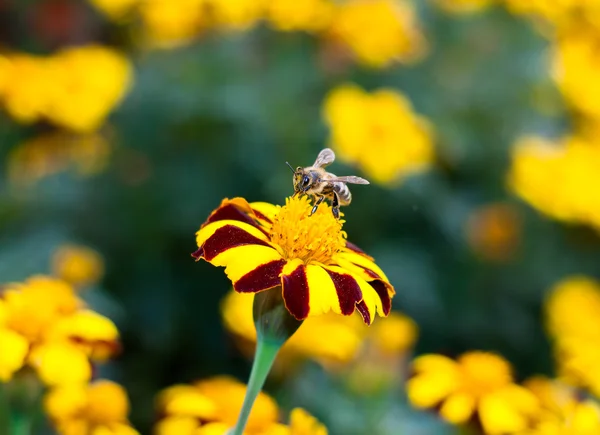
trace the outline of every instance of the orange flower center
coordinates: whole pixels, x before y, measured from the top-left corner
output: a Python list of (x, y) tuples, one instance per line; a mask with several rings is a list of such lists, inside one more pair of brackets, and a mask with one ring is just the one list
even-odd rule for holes
[(324, 201), (319, 207), (315, 214), (310, 215), (313, 206), (307, 196), (289, 198), (274, 219), (270, 232), (271, 242), (279, 247), (281, 253), (287, 260), (300, 259), (306, 264), (315, 263), (330, 264), (333, 256), (346, 245), (346, 234), (342, 229), (343, 221), (335, 218), (330, 207)]

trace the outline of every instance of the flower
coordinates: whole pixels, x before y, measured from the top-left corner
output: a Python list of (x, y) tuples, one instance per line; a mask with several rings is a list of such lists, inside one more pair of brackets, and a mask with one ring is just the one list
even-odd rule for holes
[(331, 130), (330, 137), (331, 146), (344, 161), (358, 165), (371, 179), (380, 183), (390, 183), (401, 180), (408, 175), (422, 170), (431, 164), (434, 158), (434, 150), (432, 142), (432, 129), (427, 121), (414, 113), (410, 103), (401, 93), (391, 89), (381, 89), (369, 94), (357, 86), (349, 84), (337, 87), (328, 94), (324, 103), (324, 117)]
[(43, 276), (34, 276), (22, 283), (7, 284), (2, 292), (0, 302), (0, 341), (3, 351), (0, 361), (0, 380), (9, 381), (13, 374), (26, 364), (34, 368), (42, 382), (47, 385), (60, 385), (86, 382), (90, 379), (92, 372), (91, 361), (104, 361), (119, 349), (118, 332), (114, 324), (107, 318), (87, 309), (69, 284), (60, 280)]
[(371, 67), (380, 68), (387, 66), (395, 61), (406, 62), (413, 62), (421, 57), (425, 50), (424, 38), (419, 28), (412, 5), (404, 0), (348, 0), (339, 6), (334, 16), (328, 32), (330, 37), (348, 47), (360, 61)]
[[(512, 152), (512, 164), (508, 176), (509, 187), (520, 197), (542, 212), (556, 219), (568, 222), (590, 224), (600, 229), (600, 196), (598, 187), (600, 183), (600, 147), (583, 136), (570, 136), (557, 143), (538, 137), (525, 137), (517, 141)], [(550, 191), (547, 186), (553, 187)]]
[(446, 12), (454, 14), (467, 14), (479, 12), (489, 7), (498, 0), (433, 0), (436, 5)]
[(162, 48), (170, 48), (184, 44), (197, 36), (206, 25), (207, 15), (204, 8), (205, 0), (153, 0), (139, 2), (139, 14), (143, 23), (143, 31), (146, 41), (150, 46)]
[[(235, 425), (246, 391), (245, 385), (228, 376), (219, 376), (198, 382), (191, 385), (177, 385), (166, 389), (157, 398), (158, 411), (163, 417), (157, 424), (154, 431), (155, 435), (225, 435), (229, 429)], [(327, 435), (327, 429), (307, 412), (300, 408), (292, 409), (289, 426), (278, 422), (279, 409), (276, 403), (270, 396), (261, 392), (253, 406), (245, 433), (247, 435)]]
[[(600, 55), (597, 48), (600, 43), (600, 6), (598, 6), (598, 29), (594, 31), (583, 30), (566, 32), (558, 38), (554, 45), (552, 73), (559, 88), (567, 101), (578, 111), (597, 120), (600, 119), (600, 85), (598, 79), (600, 75)], [(590, 84), (585, 85), (586, 81)]]
[(528, 380), (523, 384), (538, 397), (542, 406), (542, 411), (540, 416), (531, 428), (516, 435), (591, 435), (600, 433), (600, 407), (594, 401), (580, 398), (576, 390), (555, 380), (552, 380), (539, 376)]
[(485, 205), (477, 209), (469, 216), (465, 230), (467, 240), (472, 249), (478, 256), (491, 261), (504, 261), (510, 259), (515, 252), (520, 238), (521, 226), (521, 219), (516, 208), (507, 203), (502, 203), (498, 202)]
[(123, 387), (113, 382), (105, 380), (99, 380), (89, 384), (78, 384), (54, 388), (48, 392), (44, 399), (44, 407), (48, 415), (54, 424), (59, 434), (69, 435), (86, 434), (128, 435), (137, 435), (137, 431), (131, 427), (127, 419), (129, 411), (129, 401)]
[(266, 17), (272, 26), (281, 31), (296, 31), (301, 30), (311, 32), (321, 31), (329, 25), (334, 16), (336, 9), (334, 4), (329, 0), (270, 0), (266, 6)]
[(198, 249), (193, 255), (196, 260), (203, 259), (214, 265), (226, 267), (225, 272), (233, 284), (234, 290), (243, 293), (254, 293), (281, 286), (286, 309), (298, 320), (332, 311), (338, 314), (350, 315), (357, 309), (367, 324), (372, 322), (375, 315), (386, 316), (391, 310), (391, 299), (395, 292), (382, 270), (374, 263), (373, 259), (346, 240), (346, 234), (342, 229), (343, 221), (335, 219), (330, 206), (322, 204), (311, 217), (312, 204), (306, 196), (297, 196), (286, 199), (286, 206), (280, 207), (265, 203), (248, 203), (243, 198), (227, 199), (212, 213), (196, 234)]
[(99, 253), (87, 247), (67, 244), (59, 247), (53, 254), (52, 259), (52, 270), (54, 275), (76, 287), (85, 287), (94, 284), (99, 281), (104, 272), (104, 265), (103, 260)]
[[(158, 435), (191, 434), (205, 422), (214, 422), (223, 423), (228, 429), (236, 424), (238, 414), (242, 406), (247, 386), (228, 376), (218, 376), (209, 379), (197, 382), (190, 386), (186, 385), (179, 385), (168, 388), (160, 394), (157, 402), (159, 413), (165, 415), (164, 419), (159, 422), (156, 431)], [(253, 434), (262, 432), (277, 422), (278, 408), (276, 402), (269, 396), (261, 391), (251, 411), (247, 427), (247, 432)]]
[(20, 144), (9, 152), (7, 164), (8, 168), (8, 177), (11, 183), (18, 185), (25, 185), (34, 183), (46, 177), (70, 170), (81, 176), (90, 176), (101, 172), (106, 166), (112, 150), (110, 145), (104, 136), (99, 133), (85, 134), (75, 134), (61, 131), (41, 135)]
[(255, 25), (263, 16), (265, 5), (269, 2), (264, 0), (205, 0), (208, 8), (211, 12), (212, 19), (217, 26), (233, 30), (247, 30)]
[(484, 352), (468, 352), (459, 357), (456, 361), (440, 355), (431, 354), (417, 357), (412, 365), (416, 375), (408, 381), (407, 388), (408, 396), (413, 405), (419, 408), (430, 408), (439, 405), (442, 418), (454, 424), (464, 424), (477, 412), (485, 433), (493, 435), (522, 431), (527, 427), (529, 420), (537, 414), (539, 406), (537, 398), (528, 390), (514, 383), (509, 364), (500, 356)]
[(3, 90), (0, 94), (7, 112), (19, 122), (30, 123), (45, 119), (57, 125), (79, 132), (90, 132), (99, 128), (110, 111), (121, 101), (129, 87), (132, 77), (132, 68), (127, 58), (122, 54), (110, 48), (94, 45), (89, 45), (64, 49), (50, 56), (33, 56), (25, 54), (14, 54), (7, 56), (5, 61), (0, 64), (0, 68), (4, 83)]
[(504, 0), (509, 10), (513, 13), (522, 15), (526, 15), (543, 20), (552, 25), (561, 28), (565, 28), (571, 31), (580, 29), (582, 23), (591, 24), (599, 23), (600, 13), (600, 4), (594, 0), (563, 0), (559, 1), (551, 0), (531, 0), (527, 1), (517, 0)]
[(559, 373), (564, 380), (574, 385), (587, 388), (596, 395), (600, 395), (600, 376), (595, 368), (600, 364), (600, 284), (590, 278), (583, 276), (571, 276), (560, 281), (552, 288), (545, 305), (545, 309), (548, 330), (554, 342), (555, 352)]

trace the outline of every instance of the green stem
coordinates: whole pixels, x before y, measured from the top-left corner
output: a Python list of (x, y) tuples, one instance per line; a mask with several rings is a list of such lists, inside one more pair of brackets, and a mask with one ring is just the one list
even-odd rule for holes
[(31, 420), (24, 414), (17, 412), (12, 412), (10, 418), (10, 435), (31, 435)]
[(282, 344), (277, 341), (265, 340), (259, 335), (254, 359), (244, 401), (239, 415), (237, 423), (230, 435), (243, 435), (251, 410), (255, 401), (263, 386), (272, 366), (276, 356)]

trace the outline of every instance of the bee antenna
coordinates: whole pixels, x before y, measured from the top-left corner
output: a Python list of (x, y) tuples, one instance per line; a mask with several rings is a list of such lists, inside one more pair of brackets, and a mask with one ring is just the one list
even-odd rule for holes
[(290, 163), (286, 161), (286, 163), (293, 173), (295, 173), (295, 169), (289, 164)]

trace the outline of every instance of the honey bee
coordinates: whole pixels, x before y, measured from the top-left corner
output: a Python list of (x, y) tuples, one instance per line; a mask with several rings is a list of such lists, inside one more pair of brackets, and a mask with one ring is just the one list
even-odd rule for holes
[(317, 198), (315, 202), (310, 215), (314, 214), (317, 210), (320, 204), (327, 198), (331, 200), (332, 210), (335, 219), (339, 218), (339, 207), (349, 205), (351, 201), (352, 196), (346, 183), (357, 184), (369, 184), (368, 180), (355, 176), (345, 176), (339, 177), (325, 170), (324, 167), (334, 162), (335, 158), (335, 153), (330, 148), (325, 148), (318, 155), (313, 165), (308, 167), (297, 167), (295, 170), (287, 161), (286, 164), (292, 169), (293, 175), (294, 196), (297, 194), (305, 194)]

